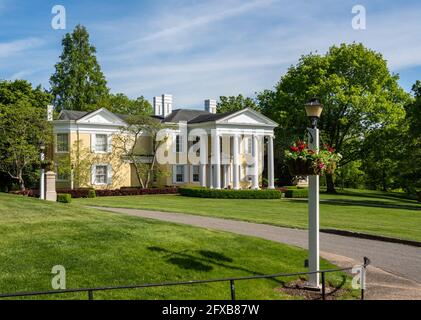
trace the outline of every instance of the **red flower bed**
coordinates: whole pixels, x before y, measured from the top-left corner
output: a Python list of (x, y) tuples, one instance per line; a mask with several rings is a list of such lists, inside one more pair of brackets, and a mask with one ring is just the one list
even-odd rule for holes
[[(97, 197), (114, 196), (128, 196), (143, 195), (166, 194), (178, 194), (178, 188), (174, 187), (166, 187), (164, 188), (150, 188), (146, 189), (138, 188), (124, 188), (112, 190), (95, 190), (96, 195)], [(80, 189), (57, 189), (57, 193), (64, 194), (71, 194), (72, 198), (87, 198), (90, 189), (86, 188)], [(10, 192), (13, 194), (26, 196), (31, 197), (39, 197), (39, 190), (26, 190), (22, 191)]]

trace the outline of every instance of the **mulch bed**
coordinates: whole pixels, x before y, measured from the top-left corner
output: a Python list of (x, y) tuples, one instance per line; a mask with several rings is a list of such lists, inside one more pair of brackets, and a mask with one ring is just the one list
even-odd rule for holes
[[(301, 280), (294, 281), (284, 285), (282, 288), (276, 289), (288, 295), (302, 297), (306, 300), (322, 300), (322, 296), (321, 291), (314, 291), (310, 289), (306, 288), (307, 281), (303, 279), (299, 279)], [(326, 300), (335, 300), (343, 295), (347, 291), (341, 288), (337, 288), (327, 285), (326, 288)]]

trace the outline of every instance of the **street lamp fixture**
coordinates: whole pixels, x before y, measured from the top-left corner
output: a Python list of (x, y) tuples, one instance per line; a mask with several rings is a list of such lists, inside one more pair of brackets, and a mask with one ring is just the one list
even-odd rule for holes
[(312, 128), (316, 129), (317, 128), (317, 124), (323, 110), (323, 106), (319, 100), (320, 99), (314, 98), (309, 101), (309, 102), (305, 104), (305, 107), (307, 115), (310, 119)]

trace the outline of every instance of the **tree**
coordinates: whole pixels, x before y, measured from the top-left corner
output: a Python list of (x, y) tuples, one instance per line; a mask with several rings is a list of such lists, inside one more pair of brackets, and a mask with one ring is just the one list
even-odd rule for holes
[(237, 111), (247, 108), (250, 108), (255, 110), (259, 110), (259, 107), (253, 99), (248, 97), (244, 98), (241, 94), (237, 96), (228, 96), (230, 97), (222, 96), (221, 95), (220, 100), (217, 105), (217, 112), (219, 113), (223, 113)]
[(116, 94), (111, 94), (108, 96), (103, 98), (98, 104), (99, 106), (107, 108), (110, 111), (117, 114), (131, 115), (150, 114), (152, 113), (152, 106), (149, 101), (148, 101), (142, 96), (135, 99), (131, 99), (121, 92)]
[[(331, 47), (326, 55), (312, 54), (302, 56), (297, 65), (290, 67), (288, 71), (281, 79), (273, 92), (265, 91), (258, 95), (258, 100), (264, 114), (277, 121), (284, 132), (282, 139), (286, 138), (290, 141), (305, 136), (305, 129), (308, 125), (308, 120), (304, 111), (304, 105), (311, 97), (318, 97), (325, 106), (320, 123), (322, 141), (330, 145), (343, 155), (341, 165), (360, 159), (365, 137), (374, 131), (396, 127), (405, 115), (404, 105), (409, 101), (409, 96), (398, 84), (398, 76), (390, 73), (387, 64), (382, 55), (359, 44), (354, 43)], [(327, 174), (326, 179), (328, 192), (335, 192), (333, 176)]]
[(78, 25), (72, 33), (67, 33), (62, 41), (63, 51), (60, 57), (60, 61), (55, 66), (55, 73), (50, 77), (51, 91), (54, 98), (54, 103), (58, 112), (64, 109), (71, 110), (91, 111), (97, 108), (97, 103), (102, 99), (107, 96), (109, 91), (106, 81), (96, 57), (96, 51), (95, 47), (90, 45), (89, 39), (89, 35), (85, 27)]
[(47, 120), (47, 106), (51, 100), (51, 96), (40, 88), (33, 89), (29, 82), (21, 80), (17, 80), (13, 82), (3, 81), (0, 82), (0, 171), (6, 173), (13, 179), (18, 182), (21, 189), (25, 190), (25, 177), (34, 174), (34, 168), (40, 165), (40, 148), (41, 144), (46, 145), (51, 141), (51, 125)]
[[(414, 100), (406, 105), (406, 111), (405, 126), (400, 130), (398, 147), (401, 152), (398, 165), (399, 170), (396, 173), (396, 177), (399, 182), (401, 187), (411, 194), (413, 194), (421, 188), (421, 81), (417, 81), (413, 87), (412, 90), (414, 94)], [(421, 193), (419, 196), (421, 202)]]
[[(159, 132), (164, 128), (163, 124), (158, 120), (152, 117), (148, 114), (138, 114), (128, 117), (125, 121), (128, 125), (123, 128), (121, 134), (117, 135), (117, 139), (114, 148), (120, 148), (122, 156), (130, 162), (134, 167), (137, 178), (142, 188), (148, 188), (154, 176), (158, 177), (167, 174), (161, 170), (157, 163), (157, 152), (161, 145), (166, 143), (166, 138), (158, 141), (157, 137)], [(147, 136), (150, 140), (152, 144), (150, 150), (145, 150), (142, 146), (141, 138)]]

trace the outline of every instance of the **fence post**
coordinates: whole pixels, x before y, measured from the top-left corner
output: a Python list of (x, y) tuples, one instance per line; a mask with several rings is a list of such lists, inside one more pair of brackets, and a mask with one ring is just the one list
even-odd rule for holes
[(321, 273), (322, 287), (322, 300), (326, 300), (326, 295), (325, 280), (325, 272), (323, 272)]
[(231, 301), (232, 299), (234, 302), (235, 298), (235, 287), (234, 280), (230, 280), (231, 297)]
[(94, 300), (93, 295), (93, 291), (92, 290), (88, 290), (88, 299), (90, 300)]

